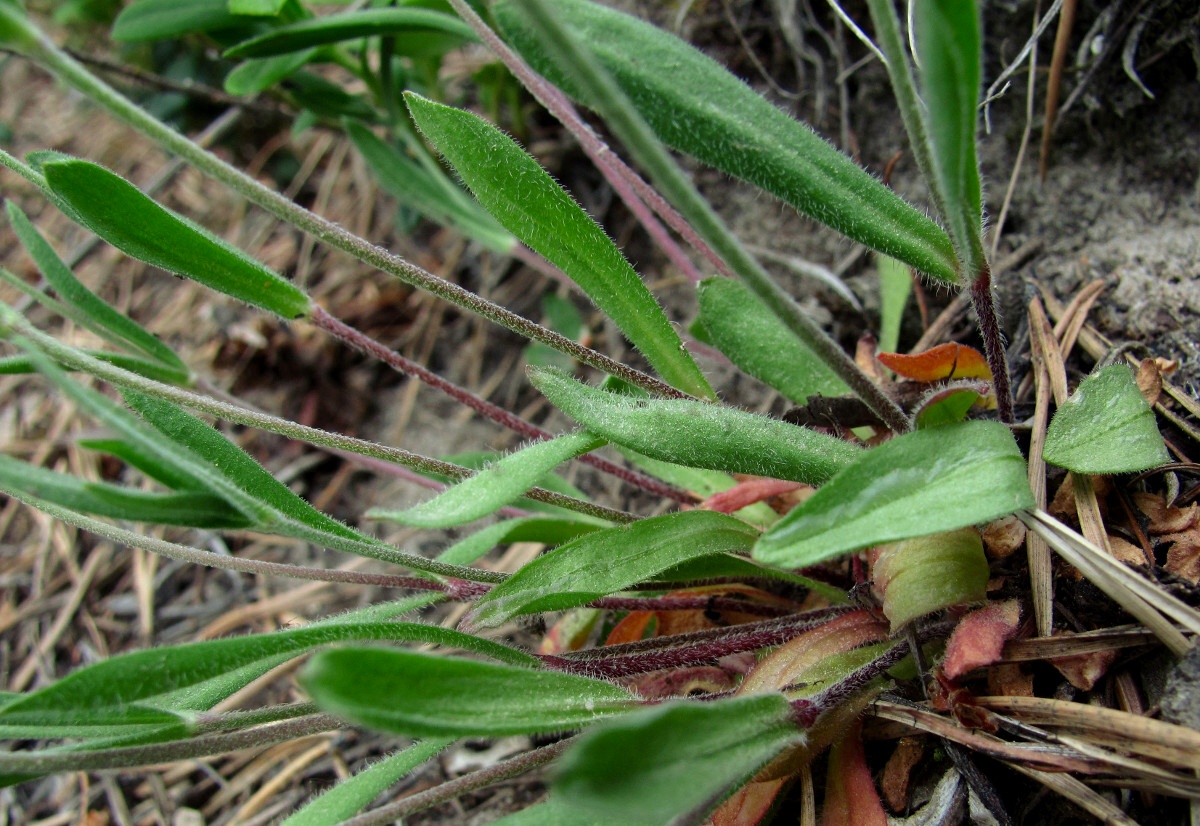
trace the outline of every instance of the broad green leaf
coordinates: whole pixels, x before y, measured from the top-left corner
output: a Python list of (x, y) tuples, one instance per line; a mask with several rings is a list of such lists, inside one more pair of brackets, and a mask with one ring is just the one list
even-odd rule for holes
[(1035, 505), (1027, 480), (1025, 462), (1009, 430), (997, 422), (974, 421), (908, 433), (867, 451), (762, 536), (754, 550), (756, 560), (789, 568), (802, 568), (878, 543), (905, 539), (982, 523)]
[(313, 658), (303, 672), (300, 682), (319, 705), (337, 715), (376, 730), (429, 737), (498, 736), (577, 729), (603, 718), (635, 708), (639, 702), (624, 689), (602, 681), (567, 674), (479, 662), (460, 658), (366, 648), (324, 651)]
[(596, 599), (624, 589), (682, 563), (700, 557), (728, 552), (746, 552), (753, 544), (759, 532), (737, 519), (710, 511), (695, 510), (644, 519), (633, 523), (588, 534), (559, 547), (530, 562), (479, 600), (470, 616), (479, 625), (494, 627), (519, 614), (568, 609), (586, 604)]
[(912, 290), (912, 276), (908, 267), (900, 261), (885, 255), (875, 255), (880, 289), (880, 327), (878, 345), (878, 351), (893, 352), (897, 351), (905, 307)]
[[(724, 68), (682, 40), (633, 17), (584, 0), (558, 0), (562, 20), (593, 52), (663, 142), (719, 169), (765, 189), (811, 217), (868, 246), (902, 260), (942, 282), (957, 283), (957, 270), (951, 241), (939, 227), (807, 127), (761, 97)], [(517, 2), (503, 0), (492, 7), (504, 35), (538, 71), (572, 95), (579, 97), (570, 73), (551, 64), (522, 20)]]
[(976, 156), (976, 138), (981, 67), (980, 49), (981, 45), (979, 12), (975, 1), (914, 0), (911, 7), (914, 40), (928, 136), (937, 184), (942, 193), (947, 215), (943, 216), (963, 260), (982, 265), (982, 222), (980, 173)]
[(348, 135), (373, 172), (379, 185), (401, 203), (435, 222), (452, 226), (496, 252), (508, 254), (517, 241), (464, 192), (443, 177), (437, 179), (432, 172), (384, 141), (364, 125), (355, 121), (348, 121), (345, 126)]
[(238, 44), (225, 52), (225, 58), (263, 58), (365, 37), (387, 36), (396, 40), (395, 54), (413, 57), (434, 57), (478, 38), (469, 26), (455, 16), (431, 10), (410, 7), (365, 9), (301, 20), (281, 26)]
[(224, 89), (228, 94), (242, 96), (253, 96), (269, 89), (284, 79), (289, 77), (311, 60), (316, 53), (316, 49), (307, 49), (275, 57), (245, 60), (228, 73), (224, 81)]
[(71, 317), (117, 345), (135, 349), (186, 378), (188, 373), (187, 367), (173, 351), (139, 325), (106, 303), (79, 281), (15, 203), (8, 200), (6, 207), (13, 230), (46, 279), (63, 301), (79, 312)]
[(583, 431), (535, 443), (509, 454), (470, 477), (451, 487), (430, 501), (403, 511), (372, 509), (366, 513), (369, 518), (384, 519), (402, 524), (431, 528), (458, 526), (489, 515), (518, 499), (559, 464), (603, 446), (604, 440), (586, 431)]
[(574, 520), (531, 517), (522, 517), (503, 521), (483, 528), (460, 540), (437, 556), (437, 560), (451, 564), (470, 565), (498, 545), (519, 542), (534, 542), (550, 545), (557, 545), (599, 529), (599, 525)]
[(697, 558), (665, 570), (656, 575), (649, 581), (683, 583), (696, 582), (705, 580), (726, 579), (743, 581), (761, 579), (781, 580), (797, 585), (819, 594), (833, 604), (846, 602), (846, 590), (822, 582), (773, 567), (758, 564), (739, 556), (726, 553)]
[(176, 0), (137, 0), (121, 10), (114, 22), (111, 35), (114, 40), (127, 42), (138, 41), (175, 39), (186, 34), (216, 30), (244, 24), (246, 20), (229, 10), (227, 0), (190, 0), (183, 2)]
[(339, 781), (329, 789), (307, 803), (301, 809), (281, 822), (280, 826), (327, 826), (347, 820), (369, 804), (382, 793), (417, 767), (433, 757), (452, 743), (451, 739), (433, 739), (419, 742), (401, 751), (388, 756), (344, 780)]
[(41, 165), (51, 191), (65, 202), (85, 226), (130, 256), (197, 281), (219, 291), (289, 319), (304, 317), (311, 311), (310, 300), (304, 292), (231, 245), (202, 228), (160, 206), (127, 181), (99, 166), (82, 160), (54, 160)]
[(625, 396), (588, 387), (556, 370), (529, 368), (530, 380), (554, 405), (588, 429), (614, 443), (662, 461), (732, 473), (742, 473), (820, 485), (861, 454), (861, 450), (850, 443), (766, 417), (716, 405), (682, 400), (656, 400)]
[(1057, 411), (1048, 429), (1043, 453), (1046, 461), (1074, 472), (1093, 474), (1108, 474), (1140, 471), (1165, 463), (1169, 458), (1153, 412), (1135, 383), (1132, 370), (1124, 365), (1114, 364), (1102, 368), (1083, 380), (1075, 391)]
[(559, 796), (551, 794), (546, 800), (503, 817), (493, 822), (493, 826), (612, 826), (612, 821), (604, 816), (580, 811), (572, 807)]
[[(319, 624), (301, 629), (151, 649), (114, 657), (76, 671), (51, 685), (0, 708), (0, 725), (95, 727), (162, 721), (209, 708), (278, 663), (298, 656), (320, 646), (349, 641), (424, 642), (474, 651), (511, 664), (536, 665), (535, 658), (499, 644), (438, 626), (401, 622), (339, 623)], [(243, 670), (236, 680), (216, 679)], [(521, 674), (527, 669), (505, 666)]]
[(553, 263), (576, 282), (670, 384), (692, 394), (714, 399), (714, 394), (656, 300), (609, 237), (531, 156), (500, 130), (473, 114), (438, 104), (411, 93), (404, 94), (417, 127), (455, 169), (483, 207), (519, 239)]
[(20, 491), (30, 496), (79, 512), (124, 520), (214, 529), (249, 527), (251, 523), (247, 516), (221, 497), (202, 491), (160, 493), (131, 489), (103, 482), (89, 482), (72, 475), (40, 468), (7, 456), (0, 455), (0, 486), (6, 490)]
[(789, 330), (769, 308), (742, 283), (729, 278), (713, 277), (701, 283), (698, 291), (700, 319), (716, 347), (744, 371), (784, 394), (788, 398), (802, 405), (810, 395), (836, 396), (850, 393), (849, 388), (828, 366)]
[(602, 818), (627, 826), (657, 826), (675, 822), (699, 823), (729, 795), (785, 749), (803, 742), (805, 735), (792, 721), (791, 707), (782, 696), (774, 693), (705, 703), (671, 702), (595, 726), (560, 759), (552, 786), (552, 799), (574, 815), (565, 823), (591, 822), (574, 818)]

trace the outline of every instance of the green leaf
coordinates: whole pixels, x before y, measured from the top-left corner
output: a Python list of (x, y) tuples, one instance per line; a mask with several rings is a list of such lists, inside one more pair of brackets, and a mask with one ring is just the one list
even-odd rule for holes
[(341, 780), (283, 821), (279, 826), (326, 826), (347, 820), (369, 804), (382, 793), (417, 767), (433, 757), (452, 743), (452, 739), (433, 739), (419, 742), (399, 752), (390, 755), (346, 779)]
[(1107, 474), (1141, 471), (1170, 461), (1152, 409), (1138, 389), (1131, 369), (1125, 365), (1113, 364), (1098, 370), (1082, 381), (1076, 390), (1057, 411), (1047, 431), (1044, 453), (1045, 461), (1078, 473)]
[(461, 525), (489, 515), (518, 499), (561, 463), (589, 452), (605, 444), (604, 440), (586, 431), (583, 431), (535, 443), (511, 453), (472, 476), (451, 487), (430, 501), (403, 511), (372, 509), (366, 513), (369, 518), (384, 519), (402, 524), (431, 528)]
[(400, 651), (359, 648), (333, 650), (316, 655), (305, 669), (300, 681), (316, 702), (330, 712), (372, 729), (428, 737), (496, 736), (578, 729), (602, 718), (634, 708), (639, 702), (627, 691), (609, 683), (573, 675)]
[[(403, 622), (326, 622), (294, 630), (151, 649), (114, 657), (78, 670), (47, 687), (0, 708), (0, 725), (96, 727), (177, 720), (179, 715), (208, 709), (279, 663), (325, 645), (347, 641), (428, 642), (451, 648), (464, 648), (511, 664), (536, 665), (536, 659), (506, 646), (438, 626)], [(522, 674), (526, 669), (505, 666)], [(43, 737), (57, 736), (48, 732)]]
[(379, 185), (400, 203), (437, 223), (450, 225), (489, 248), (502, 254), (508, 254), (516, 243), (515, 239), (461, 190), (443, 178), (437, 180), (432, 172), (384, 141), (361, 123), (349, 120), (345, 125), (348, 136), (373, 172)]
[(599, 529), (599, 525), (572, 520), (531, 517), (522, 517), (503, 521), (483, 528), (460, 540), (439, 554), (437, 560), (451, 564), (470, 565), (498, 545), (519, 542), (534, 542), (554, 546)]
[(220, 497), (207, 492), (189, 491), (174, 493), (155, 493), (127, 488), (103, 482), (88, 482), (72, 475), (55, 472), (0, 454), (0, 487), (8, 491), (20, 491), (32, 497), (50, 502), (75, 511), (124, 520), (214, 529), (249, 527), (251, 523), (247, 516)]
[(309, 62), (316, 53), (316, 49), (306, 49), (276, 57), (246, 60), (229, 72), (224, 81), (224, 89), (230, 95), (248, 96), (256, 95), (272, 87), (284, 79), (289, 77)]
[(881, 545), (872, 571), (875, 584), (883, 593), (883, 612), (891, 623), (893, 634), (914, 619), (951, 606), (984, 601), (987, 595), (987, 585), (990, 573), (980, 534), (973, 527)]
[(963, 261), (976, 267), (984, 264), (982, 245), (981, 183), (976, 151), (976, 135), (981, 66), (980, 50), (981, 46), (979, 12), (975, 1), (914, 0), (911, 9), (914, 40), (936, 182), (943, 195), (949, 231)]
[(457, 17), (431, 10), (410, 7), (366, 9), (301, 20), (278, 27), (238, 44), (225, 52), (227, 58), (260, 58), (273, 56), (365, 37), (384, 36), (396, 38), (395, 54), (413, 57), (435, 57), (464, 44), (478, 39), (472, 29)]
[(849, 388), (815, 353), (796, 337), (770, 309), (742, 283), (729, 278), (715, 277), (701, 282), (698, 291), (700, 319), (715, 345), (742, 370), (778, 390), (791, 400), (803, 404), (810, 395), (836, 396), (850, 393)]
[(999, 423), (974, 421), (913, 432), (900, 436), (866, 452), (764, 534), (754, 549), (754, 557), (763, 562), (790, 568), (806, 567), (871, 545), (975, 525), (1034, 506), (1023, 457), (1007, 428)]
[(158, 481), (174, 490), (204, 490), (204, 483), (194, 475), (180, 468), (178, 464), (171, 462), (164, 462), (153, 453), (130, 441), (119, 439), (82, 439), (77, 442), (81, 447), (110, 455), (137, 469), (149, 477)]
[(472, 622), (492, 628), (517, 615), (577, 607), (626, 588), (689, 560), (727, 552), (746, 552), (753, 544), (759, 533), (739, 520), (715, 512), (696, 510), (654, 517), (588, 534), (559, 547), (530, 562), (479, 600), (470, 614)]
[(244, 24), (245, 20), (229, 10), (227, 0), (190, 0), (183, 2), (176, 0), (137, 0), (121, 10), (113, 25), (111, 35), (114, 40), (125, 42), (175, 39), (187, 34), (222, 29)]
[(626, 826), (657, 826), (668, 823), (700, 823), (721, 802), (785, 749), (802, 743), (805, 736), (791, 720), (791, 707), (780, 694), (769, 694), (703, 703), (672, 702), (601, 724), (585, 734), (560, 760), (550, 796), (574, 816), (567, 823), (590, 822), (597, 817)]
[[(584, 0), (558, 0), (562, 20), (593, 52), (663, 142), (719, 169), (765, 189), (811, 217), (868, 246), (898, 258), (941, 281), (957, 284), (955, 255), (949, 239), (939, 227), (807, 127), (761, 97), (724, 68), (683, 41), (636, 18)], [(506, 39), (542, 74), (574, 96), (581, 97), (570, 73), (552, 64), (543, 53), (513, 0), (503, 0), (492, 7)]]
[(554, 405), (588, 429), (614, 443), (631, 448), (654, 459), (701, 468), (790, 480), (820, 485), (861, 454), (860, 449), (847, 442), (766, 417), (716, 405), (682, 400), (655, 400), (625, 396), (587, 387), (556, 370), (529, 368), (530, 380)]
[(242, 15), (272, 17), (280, 14), (288, 0), (226, 0), (230, 13)]
[[(164, 366), (159, 362), (120, 353), (83, 349), (79, 352), (150, 379), (167, 384), (179, 385), (189, 383), (190, 375), (169, 367)], [(29, 373), (37, 370), (36, 366), (28, 356), (17, 355), (0, 359), (0, 374), (8, 375)]]
[(880, 326), (878, 350), (884, 352), (897, 352), (904, 312), (909, 297), (912, 291), (912, 277), (908, 267), (900, 261), (885, 255), (877, 255), (876, 259), (880, 289)]
[(197, 281), (219, 291), (289, 319), (304, 317), (311, 311), (310, 300), (304, 292), (231, 245), (202, 228), (160, 206), (122, 178), (97, 165), (81, 160), (55, 160), (43, 164), (42, 169), (51, 191), (65, 202), (85, 226), (130, 256)]
[(107, 304), (79, 281), (15, 203), (8, 200), (6, 207), (13, 230), (44, 276), (63, 301), (79, 312), (71, 317), (98, 334), (121, 346), (135, 349), (186, 378), (188, 374), (188, 368), (173, 351), (139, 325)]
[(757, 564), (745, 558), (726, 553), (697, 558), (665, 570), (653, 577), (650, 581), (659, 582), (684, 583), (718, 579), (745, 580), (767, 579), (784, 581), (817, 593), (833, 604), (846, 602), (846, 590), (822, 582), (773, 567)]
[(483, 207), (519, 239), (548, 259), (576, 282), (670, 384), (690, 393), (712, 399), (716, 397), (655, 299), (609, 237), (530, 155), (495, 127), (475, 115), (438, 104), (411, 93), (404, 94), (417, 127), (455, 169)]

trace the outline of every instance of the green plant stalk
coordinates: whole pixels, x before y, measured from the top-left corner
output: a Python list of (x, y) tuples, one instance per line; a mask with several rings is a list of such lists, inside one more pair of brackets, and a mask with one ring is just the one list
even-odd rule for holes
[[(449, 477), (458, 480), (473, 475), (474, 471), (468, 468), (395, 448), (298, 424), (294, 422), (207, 397), (181, 388), (155, 381), (99, 360), (64, 344), (44, 333), (6, 306), (0, 304), (0, 328), (7, 328), (28, 339), (59, 363), (99, 378), (120, 388), (138, 391), (231, 422), (257, 428), (321, 447), (350, 453), (413, 469), (419, 472)], [(632, 515), (535, 487), (525, 497), (619, 523), (633, 521)]]
[[(55, 45), (48, 37), (26, 20), (12, 20), (26, 37), (21, 40), (22, 52), (124, 122), (186, 160), (204, 174), (220, 182), (274, 216), (380, 270), (529, 339), (541, 342), (579, 361), (665, 398), (679, 398), (688, 396), (664, 382), (573, 341), (439, 277), (367, 241), (295, 203), (202, 148), (126, 99)], [(0, 23), (8, 23), (8, 12)], [(21, 13), (13, 11), (13, 19)]]
[(907, 47), (902, 37), (893, 0), (867, 0), (879, 47), (886, 59), (886, 65), (893, 91), (917, 166), (930, 189), (930, 197), (937, 212), (947, 223), (959, 260), (961, 285), (968, 289), (975, 310), (987, 360), (993, 375), (993, 387), (997, 397), (1000, 420), (1011, 424), (1014, 420), (1011, 385), (1002, 334), (996, 309), (990, 269), (983, 243), (981, 227), (968, 227), (956, 216), (949, 214), (947, 196), (934, 162), (923, 105), (918, 94)]
[(904, 411), (864, 374), (838, 345), (801, 311), (792, 298), (772, 279), (729, 230), (694, 187), (612, 80), (583, 44), (579, 44), (561, 23), (555, 10), (544, 0), (520, 0), (528, 22), (538, 33), (548, 51), (562, 64), (575, 67), (577, 81), (584, 87), (608, 125), (649, 173), (655, 183), (697, 231), (746, 283), (748, 287), (870, 407), (888, 427), (898, 433), (906, 432), (912, 427)]
[(208, 735), (182, 741), (83, 751), (55, 751), (51, 753), (28, 752), (0, 753), (0, 773), (41, 775), (67, 772), (120, 770), (220, 755), (243, 749), (264, 747), (323, 732), (340, 730), (345, 724), (330, 715), (318, 714), (271, 723), (246, 730)]

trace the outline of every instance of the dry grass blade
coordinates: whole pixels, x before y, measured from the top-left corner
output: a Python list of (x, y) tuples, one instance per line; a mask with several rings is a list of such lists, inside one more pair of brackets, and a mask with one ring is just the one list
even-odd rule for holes
[(1182, 768), (1200, 769), (1200, 733), (1186, 727), (1094, 705), (1045, 698), (1008, 696), (977, 698), (978, 704), (999, 713), (1015, 716), (1025, 722), (1069, 732), (1111, 744), (1146, 758), (1151, 758), (1174, 764)]
[(1130, 614), (1147, 626), (1177, 656), (1183, 656), (1193, 644), (1169, 620), (1175, 620), (1195, 634), (1200, 634), (1200, 613), (1178, 600), (1161, 587), (1144, 579), (1105, 553), (1085, 538), (1040, 509), (1033, 512), (1023, 512), (1018, 515), (1027, 528), (1040, 536), (1067, 561), (1073, 565)]
[[(1036, 385), (1035, 410), (1031, 427), (1031, 437), (1028, 462), (1028, 479), (1038, 508), (1044, 508), (1047, 501), (1046, 464), (1043, 455), (1049, 416), (1049, 404), (1051, 392), (1047, 350), (1054, 336), (1045, 336), (1044, 315), (1035, 299), (1029, 307), (1034, 369), (1033, 374)], [(1031, 533), (1026, 538), (1027, 555), (1036, 632), (1040, 637), (1049, 637), (1053, 628), (1053, 575), (1049, 548), (1039, 536)]]
[(1041, 771), (1014, 763), (1008, 763), (1012, 768), (1025, 775), (1034, 779), (1075, 803), (1104, 823), (1113, 826), (1138, 826), (1138, 824), (1106, 799), (1077, 779), (1068, 775)]
[(1152, 632), (1139, 626), (1128, 625), (1115, 628), (1102, 629), (1066, 636), (1016, 640), (1006, 643), (1003, 649), (1001, 662), (1012, 662), (1035, 661), (1060, 657), (1076, 656), (1102, 651), (1151, 645), (1156, 641)]

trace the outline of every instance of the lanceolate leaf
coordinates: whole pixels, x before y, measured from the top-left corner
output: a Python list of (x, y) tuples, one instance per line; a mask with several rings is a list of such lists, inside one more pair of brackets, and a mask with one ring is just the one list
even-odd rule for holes
[(758, 535), (757, 531), (734, 518), (708, 511), (689, 511), (640, 520), (629, 525), (598, 531), (576, 539), (532, 561), (487, 594), (477, 603), (471, 615), (474, 622), (486, 626), (496, 626), (518, 614), (573, 608), (626, 588), (691, 559), (727, 552), (743, 552), (749, 549)]
[(485, 209), (519, 239), (548, 259), (574, 280), (668, 382), (686, 392), (710, 398), (716, 397), (657, 302), (609, 237), (530, 155), (495, 127), (472, 114), (438, 104), (411, 93), (406, 93), (409, 109), (420, 131), (448, 160)]
[(172, 369), (186, 380), (188, 371), (186, 366), (173, 351), (139, 325), (107, 304), (79, 281), (14, 202), (8, 201), (6, 207), (13, 230), (44, 276), (63, 301), (79, 312), (73, 318), (95, 332), (124, 347), (130, 347)]
[(309, 62), (316, 53), (316, 49), (309, 49), (269, 58), (246, 60), (229, 72), (224, 81), (225, 91), (233, 95), (248, 96), (257, 95), (292, 75)]
[(374, 173), (379, 184), (402, 204), (439, 223), (449, 224), (493, 250), (505, 254), (511, 251), (517, 241), (462, 190), (446, 180), (436, 180), (432, 172), (384, 141), (363, 124), (349, 120), (345, 125), (347, 134)]
[(186, 34), (227, 28), (245, 23), (246, 19), (229, 11), (228, 0), (189, 0), (183, 3), (176, 0), (137, 0), (124, 8), (114, 22), (111, 35), (114, 40), (127, 42), (149, 40), (174, 39)]
[(875, 255), (879, 279), (880, 301), (880, 323), (878, 349), (882, 351), (895, 351), (898, 347), (902, 322), (905, 308), (912, 290), (912, 276), (908, 266), (887, 255)]
[(599, 525), (582, 521), (533, 517), (522, 517), (503, 521), (483, 528), (457, 542), (437, 556), (439, 561), (460, 565), (470, 565), (497, 545), (518, 542), (534, 542), (550, 545), (557, 545), (598, 529)]
[(269, 57), (349, 40), (375, 36), (388, 36), (396, 39), (396, 53), (413, 57), (436, 56), (463, 44), (477, 39), (473, 31), (458, 18), (438, 11), (410, 7), (367, 9), (301, 20), (282, 26), (243, 42), (226, 51), (225, 58), (256, 58)]
[[(749, 181), (786, 200), (802, 212), (871, 247), (902, 260), (936, 279), (957, 284), (954, 253), (947, 235), (919, 211), (911, 207), (831, 145), (760, 96), (718, 64), (683, 41), (633, 17), (584, 0), (560, 0), (562, 19), (598, 58), (663, 142), (726, 172)], [(503, 0), (492, 8), (508, 40), (546, 77), (578, 98), (569, 74), (546, 60), (512, 0)]]
[(311, 309), (309, 298), (305, 293), (264, 266), (206, 230), (163, 208), (122, 178), (97, 165), (82, 160), (54, 160), (44, 164), (41, 169), (52, 192), (63, 200), (85, 226), (130, 256), (178, 274), (187, 276), (214, 289), (289, 319), (305, 317)]
[(1077, 389), (1056, 413), (1048, 429), (1044, 451), (1046, 461), (1077, 473), (1106, 474), (1139, 471), (1167, 462), (1169, 458), (1153, 412), (1137, 387), (1131, 369), (1125, 365), (1115, 364), (1100, 369), (1082, 381)]
[(451, 739), (434, 739), (419, 742), (397, 753), (390, 755), (337, 784), (309, 802), (301, 809), (282, 822), (281, 826), (326, 826), (348, 820), (388, 788), (420, 765), (433, 757), (452, 743)]
[(979, 12), (975, 0), (960, 0), (948, 3), (940, 0), (914, 0), (911, 8), (913, 29), (927, 128), (937, 185), (941, 190), (947, 214), (944, 218), (962, 259), (973, 266), (982, 265), (982, 223), (980, 174), (975, 149), (981, 72)]
[[(0, 725), (57, 726), (111, 726), (161, 716), (161, 712), (181, 713), (207, 709), (273, 666), (322, 645), (352, 641), (430, 642), (453, 648), (465, 648), (508, 663), (530, 665), (537, 660), (514, 649), (453, 630), (419, 623), (391, 622), (351, 623), (342, 621), (269, 634), (192, 643), (116, 656), (79, 670), (49, 686), (0, 708)], [(258, 664), (256, 672), (239, 674), (237, 680), (221, 681), (215, 679)]]
[(769, 564), (801, 568), (874, 544), (976, 525), (1035, 505), (1022, 456), (1008, 429), (999, 423), (975, 421), (913, 432), (891, 440), (867, 452), (764, 534), (753, 551), (756, 559)]
[(601, 718), (632, 709), (639, 702), (624, 689), (605, 682), (567, 674), (485, 663), (458, 658), (378, 649), (357, 648), (331, 650), (317, 655), (306, 668), (300, 681), (317, 703), (331, 712), (373, 729), (429, 737), (493, 736), (569, 730), (586, 726)]
[(836, 396), (851, 392), (845, 383), (780, 321), (776, 315), (742, 283), (732, 279), (715, 277), (701, 282), (698, 293), (701, 321), (715, 345), (741, 369), (779, 391), (793, 401), (803, 404), (810, 395)]
[(404, 511), (370, 510), (368, 517), (423, 527), (450, 527), (464, 524), (491, 514), (518, 499), (560, 464), (602, 446), (605, 440), (583, 431), (532, 444), (510, 454), (450, 488), (432, 500)]
[(819, 485), (861, 455), (860, 449), (847, 442), (777, 420), (718, 405), (680, 400), (655, 400), (621, 395), (587, 387), (556, 370), (529, 368), (530, 380), (554, 405), (593, 432), (613, 442), (662, 461), (734, 473), (743, 473)]
[(34, 498), (47, 501), (78, 512), (126, 520), (215, 529), (248, 527), (251, 523), (247, 517), (221, 497), (203, 491), (189, 491), (174, 493), (160, 493), (131, 489), (103, 482), (90, 482), (71, 475), (54, 472), (0, 454), (0, 488), (21, 491)]
[(585, 735), (559, 762), (551, 799), (573, 815), (566, 823), (587, 823), (589, 818), (632, 826), (703, 822), (706, 815), (779, 753), (803, 740), (804, 734), (791, 721), (791, 709), (782, 695), (772, 694), (703, 703), (672, 702), (599, 725)]

